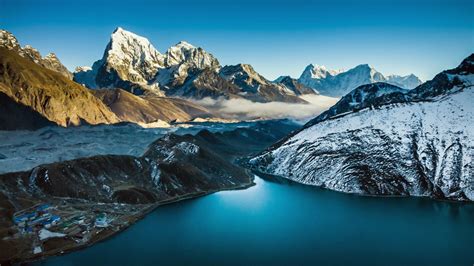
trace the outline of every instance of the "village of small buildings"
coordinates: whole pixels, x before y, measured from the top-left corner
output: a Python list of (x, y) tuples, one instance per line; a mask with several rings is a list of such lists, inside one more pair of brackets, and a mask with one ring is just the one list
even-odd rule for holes
[(147, 205), (112, 204), (98, 203), (93, 204), (87, 203), (79, 204), (76, 202), (73, 204), (63, 202), (55, 204), (47, 203), (40, 203), (33, 206), (16, 212), (13, 216), (13, 223), (16, 228), (14, 235), (4, 238), (4, 240), (11, 239), (30, 239), (31, 256), (34, 257), (48, 254), (55, 250), (73, 246), (79, 247), (102, 239), (107, 236), (126, 227), (130, 223), (136, 220), (140, 216), (151, 206)]

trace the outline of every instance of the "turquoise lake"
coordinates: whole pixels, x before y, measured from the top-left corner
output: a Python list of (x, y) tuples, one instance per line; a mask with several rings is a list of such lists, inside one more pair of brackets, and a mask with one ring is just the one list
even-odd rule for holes
[(36, 264), (42, 265), (259, 265), (461, 265), (472, 266), (474, 262), (474, 204), (442, 202), (419, 198), (382, 198), (351, 195), (300, 185), (277, 184), (256, 177), (257, 185), (246, 190), (220, 192), (203, 197), (161, 207), (124, 231), (113, 237), (88, 248), (58, 257), (53, 257)]

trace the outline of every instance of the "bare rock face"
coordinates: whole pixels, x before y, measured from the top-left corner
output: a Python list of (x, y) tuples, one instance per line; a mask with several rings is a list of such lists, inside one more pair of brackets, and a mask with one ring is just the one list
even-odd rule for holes
[(48, 69), (55, 71), (72, 80), (73, 76), (67, 69), (60, 61), (54, 53), (50, 53), (44, 57), (42, 57), (38, 50), (34, 48), (29, 45), (26, 45), (22, 48), (19, 43), (15, 36), (9, 32), (4, 30), (0, 30), (0, 46), (9, 50), (16, 52), (23, 57), (27, 58), (36, 63)]
[[(373, 195), (405, 195), (420, 196), (461, 201), (474, 201), (474, 168), (472, 164), (474, 160), (474, 109), (472, 103), (474, 96), (474, 54), (463, 61), (459, 67), (440, 73), (432, 80), (425, 83), (410, 91), (405, 91), (387, 84), (381, 83), (360, 87), (341, 99), (334, 110), (322, 114), (320, 119), (316, 118), (301, 129), (250, 161), (253, 167), (264, 173), (281, 176), (301, 183), (318, 186), (342, 192)], [(360, 108), (344, 108), (346, 102), (352, 102)]]
[(16, 102), (29, 107), (49, 120), (61, 126), (78, 125), (85, 123), (89, 124), (116, 123), (120, 121), (114, 113), (98, 99), (87, 89), (80, 85), (70, 80), (61, 74), (57, 72), (47, 69), (34, 62), (19, 55), (16, 51), (0, 48), (0, 91), (5, 94)]

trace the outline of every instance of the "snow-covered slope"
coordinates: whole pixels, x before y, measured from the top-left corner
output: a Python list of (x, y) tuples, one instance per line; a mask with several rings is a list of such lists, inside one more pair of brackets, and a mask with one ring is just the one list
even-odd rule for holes
[(338, 97), (342, 96), (354, 89), (362, 85), (378, 82), (384, 82), (398, 86), (407, 89), (411, 89), (422, 83), (417, 77), (412, 74), (407, 76), (400, 76), (392, 75), (386, 77), (372, 67), (366, 64), (359, 65), (347, 71), (341, 71), (329, 70), (322, 66), (309, 64), (305, 69), (298, 80), (301, 83), (318, 91), (323, 95)]
[(382, 105), (386, 103), (388, 97), (395, 99), (400, 99), (401, 103), (407, 100), (405, 94), (409, 91), (386, 83), (379, 82), (363, 85), (358, 87), (340, 99), (336, 104), (326, 111), (322, 113), (314, 119), (309, 122), (306, 127), (322, 121), (334, 116), (361, 109), (368, 107)]
[(301, 183), (319, 186), (342, 192), (375, 195), (403, 195), (424, 196), (442, 199), (474, 201), (474, 107), (472, 103), (474, 96), (474, 54), (465, 60), (458, 68), (440, 73), (432, 80), (406, 93), (411, 98), (404, 102), (389, 102), (375, 108), (370, 107), (357, 111), (341, 114), (330, 119), (326, 119), (306, 127), (250, 161), (253, 166), (261, 172), (282, 176)]
[(0, 30), (0, 47), (7, 48), (5, 49), (11, 50), (17, 53), (21, 56), (30, 60), (48, 69), (58, 72), (69, 79), (73, 79), (73, 75), (68, 70), (60, 61), (54, 53), (50, 53), (44, 57), (41, 56), (40, 52), (36, 49), (29, 45), (26, 45), (22, 48), (15, 36), (11, 33), (5, 30)]

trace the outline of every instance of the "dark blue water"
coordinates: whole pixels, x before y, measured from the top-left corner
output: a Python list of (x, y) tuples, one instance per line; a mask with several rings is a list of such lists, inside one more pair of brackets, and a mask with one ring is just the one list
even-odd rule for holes
[(256, 178), (257, 185), (247, 190), (222, 192), (196, 199), (161, 207), (123, 232), (92, 247), (63, 256), (51, 258), (41, 263), (47, 265), (263, 265), (460, 265), (472, 266), (474, 262), (474, 204), (460, 204), (413, 198), (378, 198), (354, 196), (305, 186), (276, 184)]

